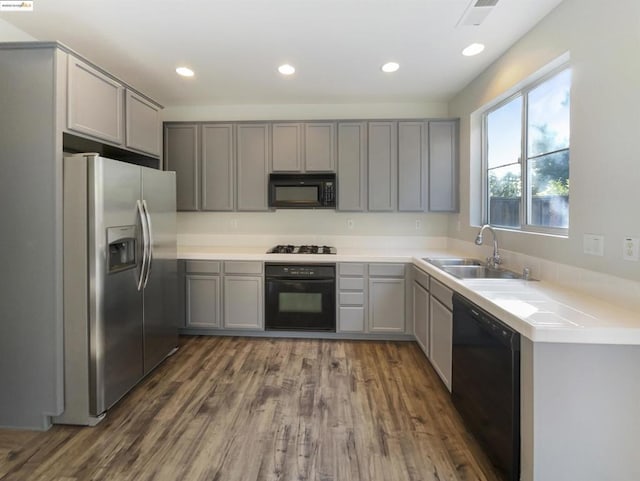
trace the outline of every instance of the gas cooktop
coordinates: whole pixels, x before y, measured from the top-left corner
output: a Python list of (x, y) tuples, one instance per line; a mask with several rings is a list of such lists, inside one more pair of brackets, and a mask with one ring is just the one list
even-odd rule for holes
[(297, 246), (291, 245), (277, 245), (267, 251), (267, 253), (288, 254), (336, 254), (337, 251), (335, 247), (326, 246), (306, 245)]

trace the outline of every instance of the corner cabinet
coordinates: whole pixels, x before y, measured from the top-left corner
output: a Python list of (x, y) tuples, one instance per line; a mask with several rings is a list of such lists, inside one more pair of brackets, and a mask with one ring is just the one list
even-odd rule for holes
[(452, 353), (452, 329), (453, 325), (452, 302), (452, 296), (453, 292), (447, 287), (433, 278), (430, 278), (430, 308), (429, 343), (430, 361), (449, 391), (451, 391)]
[(429, 282), (429, 277), (426, 273), (414, 266), (412, 267), (413, 275), (413, 297), (413, 325), (414, 333), (417, 342), (427, 357), (430, 357), (429, 347), (430, 349), (430, 305)]
[(200, 172), (199, 161), (200, 153), (199, 136), (200, 130), (198, 124), (165, 124), (164, 131), (164, 158), (165, 170), (171, 170), (176, 172), (176, 179), (177, 211), (195, 211), (200, 209), (200, 191), (199, 186)]

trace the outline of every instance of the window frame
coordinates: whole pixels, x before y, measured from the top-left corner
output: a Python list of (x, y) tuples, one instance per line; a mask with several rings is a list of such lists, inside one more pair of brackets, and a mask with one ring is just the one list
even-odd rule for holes
[[(532, 225), (528, 223), (530, 209), (528, 167), (530, 160), (528, 156), (528, 117), (529, 93), (540, 85), (564, 71), (572, 69), (569, 62), (565, 62), (532, 81), (527, 83), (515, 92), (483, 110), (481, 116), (481, 148), (482, 214), (483, 224), (489, 224), (489, 197), (488, 120), (488, 115), (519, 97), (522, 97), (522, 109), (520, 123), (521, 129), (520, 163), (521, 179), (520, 226), (515, 227), (490, 224), (497, 229), (520, 232), (568, 237), (569, 227), (554, 227)], [(569, 151), (569, 160), (571, 156), (571, 139), (568, 149), (559, 149)], [(570, 227), (570, 202), (569, 204), (569, 225)], [(570, 87), (570, 99), (571, 97), (571, 85)], [(541, 155), (531, 157), (533, 159)]]

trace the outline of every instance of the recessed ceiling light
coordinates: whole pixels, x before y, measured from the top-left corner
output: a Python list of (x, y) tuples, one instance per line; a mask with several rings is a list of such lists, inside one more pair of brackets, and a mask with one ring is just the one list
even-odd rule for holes
[(295, 73), (295, 69), (292, 65), (286, 64), (284, 64), (280, 66), (279, 65), (278, 70), (279, 72), (284, 75), (291, 75)]
[(176, 73), (184, 77), (193, 77), (194, 75), (194, 71), (186, 67), (180, 67), (176, 68)]
[(478, 54), (482, 52), (485, 48), (484, 44), (476, 43), (472, 43), (463, 50), (462, 53), (465, 56), (473, 56)]
[(390, 73), (397, 71), (399, 68), (399, 64), (395, 62), (389, 62), (382, 65), (381, 69), (383, 72)]

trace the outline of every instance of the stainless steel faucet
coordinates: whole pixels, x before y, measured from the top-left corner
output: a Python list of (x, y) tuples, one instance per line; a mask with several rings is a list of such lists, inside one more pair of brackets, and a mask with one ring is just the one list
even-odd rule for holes
[(487, 224), (482, 226), (479, 232), (476, 237), (475, 242), (476, 245), (483, 245), (483, 233), (486, 229), (490, 230), (493, 236), (493, 247), (494, 247), (492, 256), (487, 257), (487, 266), (491, 268), (497, 268), (502, 262), (501, 258), (498, 251), (498, 244), (496, 234), (494, 230), (491, 226)]

